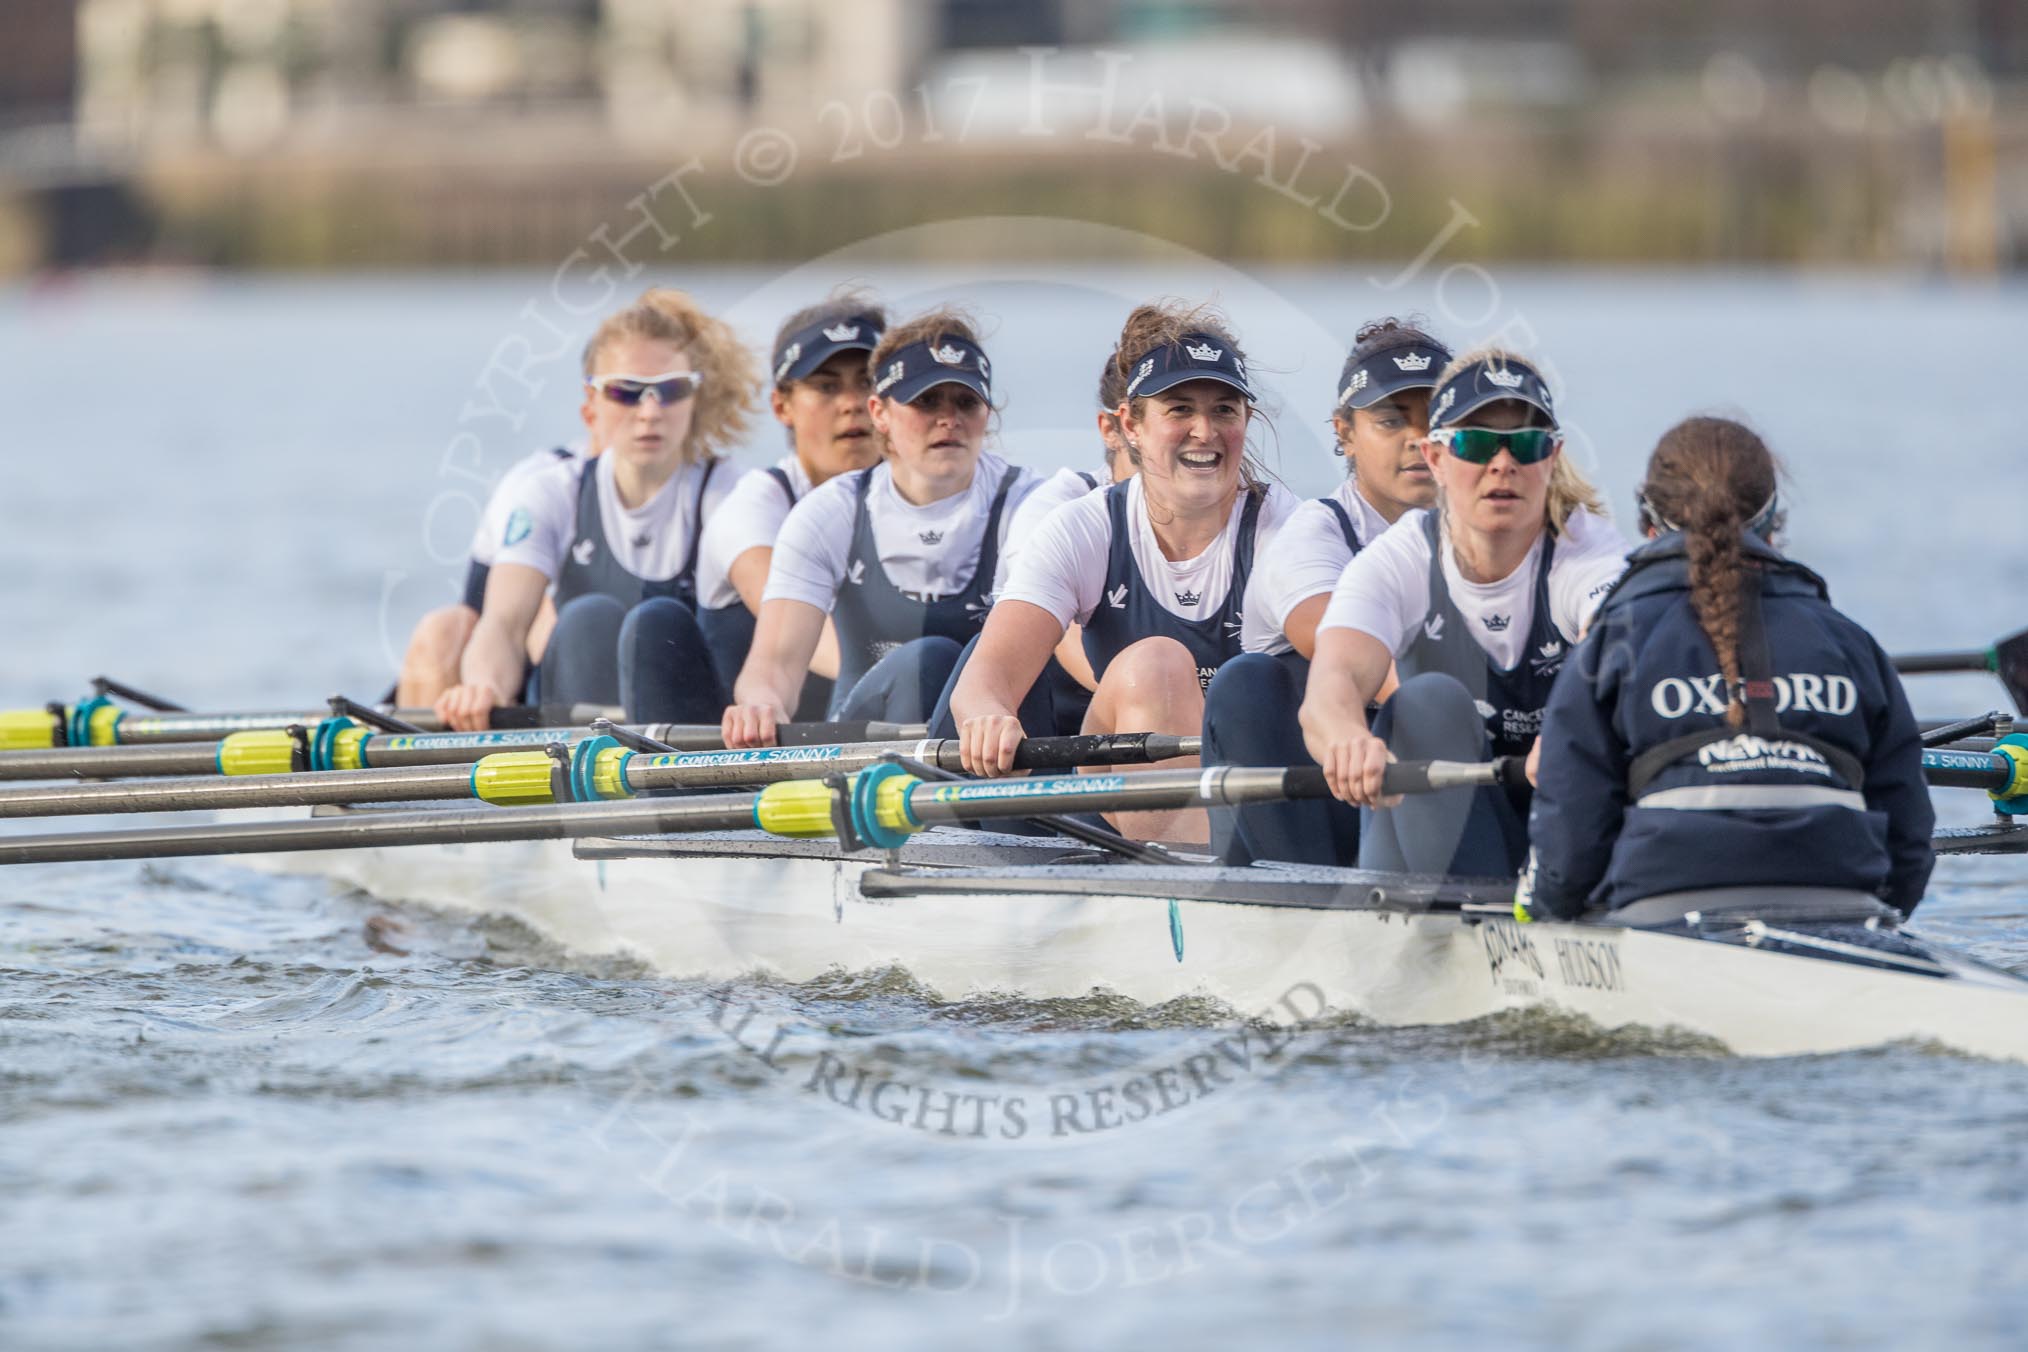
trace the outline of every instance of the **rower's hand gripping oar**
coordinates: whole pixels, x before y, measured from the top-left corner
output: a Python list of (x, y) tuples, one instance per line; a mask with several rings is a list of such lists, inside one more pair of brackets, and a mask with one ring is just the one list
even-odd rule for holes
[(2019, 713), (2028, 714), (2028, 629), (1998, 640), (1986, 650), (1905, 654), (1891, 658), (1895, 669), (1904, 674), (1924, 674), (1966, 672), (1985, 672), (1995, 675), (2001, 682)]

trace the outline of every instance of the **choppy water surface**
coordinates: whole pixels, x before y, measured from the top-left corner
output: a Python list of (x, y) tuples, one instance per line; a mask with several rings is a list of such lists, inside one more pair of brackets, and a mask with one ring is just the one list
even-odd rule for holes
[[(1667, 1347), (1811, 1344), (2017, 1346), (2028, 1311), (2028, 1070), (1906, 1049), (1745, 1062), (1676, 1036), (1611, 1036), (1543, 1015), (1430, 1031), (1323, 1023), (1284, 1043), (1238, 1042), (1229, 1012), (1188, 1004), (1147, 1011), (1115, 1000), (935, 1002), (900, 972), (708, 986), (560, 951), (510, 922), (450, 917), (224, 861), (39, 868), (0, 875), (0, 1346), (87, 1348), (876, 1344)], [(437, 584), (418, 521), (465, 388), (532, 282), (264, 285), (0, 298), (0, 359), (20, 440), (0, 512), (2, 705), (69, 696), (100, 669), (213, 706), (307, 700), (381, 676), (380, 626)], [(1933, 402), (1838, 375), (1861, 317), (1893, 310), (1899, 371), (1936, 389), (2003, 388), (2021, 295), (1891, 286), (1533, 277), (1513, 284), (1610, 442), (1635, 443), (1724, 388), (1777, 433), (1797, 472), (1799, 549), (1891, 647), (1969, 646), (2020, 626), (2019, 597), (1982, 579), (2018, 574), (2024, 551), (1999, 534), (1913, 520), (1907, 503), (1952, 482), (2018, 501), (2028, 457), (1992, 458), (2012, 409), (1952, 394), (1947, 436)], [(1922, 926), (1988, 960), (2028, 972), (2028, 911), (2017, 861), (1945, 861)], [(1065, 428), (1083, 408), (1034, 327), (1070, 290), (1002, 306), (1010, 445), (1024, 392)], [(1051, 1095), (1168, 1069), (1186, 1099), (1145, 1121), (1101, 1131), (1058, 1129)], [(1329, 278), (1279, 278), (1325, 332), (1367, 298)], [(1921, 688), (1925, 713), (1989, 707), (1998, 692), (1975, 680)], [(951, 1116), (908, 1091), (924, 1084), (969, 1095)], [(1286, 414), (1282, 451), (1297, 460), (1311, 420)], [(117, 397), (89, 398), (89, 373), (122, 372)], [(1940, 798), (1950, 821), (1977, 820), (1975, 801)], [(1192, 1090), (1192, 1056), (1228, 1067)], [(713, 278), (730, 299), (765, 279)], [(1752, 374), (1784, 353), (1804, 372)], [(1601, 467), (1619, 502), (1630, 472)]]

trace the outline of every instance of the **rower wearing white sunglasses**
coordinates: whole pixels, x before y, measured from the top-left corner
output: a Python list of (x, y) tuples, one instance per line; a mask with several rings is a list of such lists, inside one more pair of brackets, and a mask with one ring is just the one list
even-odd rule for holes
[[(1527, 852), (1526, 793), (1494, 788), (1423, 795), (1407, 801), (1381, 799), (1381, 777), (1389, 759), (1485, 760), (1489, 754), (1525, 755), (1532, 749), (1553, 678), (1623, 566), (1628, 543), (1605, 517), (1597, 493), (1565, 455), (1548, 383), (1532, 364), (1504, 350), (1482, 349), (1451, 362), (1432, 393), (1425, 459), (1438, 485), (1436, 506), (1408, 513), (1352, 557), (1321, 618), (1300, 719), (1306, 743), (1336, 797), (1371, 811), (1361, 813), (1360, 865), (1427, 873), (1512, 874)], [(1379, 694), (1392, 662), (1402, 681), (1369, 727), (1366, 706)]]
[[(494, 707), (524, 698), (556, 703), (623, 704), (631, 721), (712, 722), (726, 702), (697, 622), (695, 573), (704, 522), (736, 478), (720, 461), (742, 438), (755, 405), (756, 365), (731, 328), (679, 290), (654, 289), (603, 322), (585, 349), (582, 418), (597, 458), (530, 475), (508, 517), (486, 586), (480, 617), (460, 664), (460, 683), (437, 700), (437, 712), (454, 729), (483, 729)], [(552, 593), (558, 618), (531, 686), (524, 649), (547, 589)]]

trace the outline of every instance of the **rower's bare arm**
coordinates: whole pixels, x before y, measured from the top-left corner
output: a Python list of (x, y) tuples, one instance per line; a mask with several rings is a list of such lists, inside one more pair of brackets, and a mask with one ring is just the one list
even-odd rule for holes
[(1098, 680), (1083, 645), (1081, 625), (1073, 624), (1065, 628), (1064, 635), (1055, 648), (1055, 656), (1067, 673), (1087, 690), (1096, 692)]
[[(773, 552), (771, 548), (756, 546), (742, 552), (733, 562), (728, 571), (729, 580), (750, 612), (757, 616), (761, 613), (762, 599)], [(812, 674), (829, 679), (835, 679), (839, 670), (839, 650), (834, 627), (827, 618), (808, 669)]]
[(1332, 593), (1325, 591), (1303, 599), (1290, 610), (1282, 625), (1283, 633), (1294, 649), (1304, 658), (1314, 660), (1318, 625), (1321, 621), (1329, 602)]
[(1016, 710), (1045, 667), (1048, 658), (1064, 634), (1064, 628), (1048, 611), (1025, 601), (1011, 600), (997, 603), (989, 614), (977, 646), (953, 692), (951, 713), (958, 725), (961, 757), (968, 773), (990, 777), (1009, 774), (1023, 733)]
[(489, 728), (491, 709), (510, 702), (522, 687), (528, 663), (527, 648), (530, 631), (545, 599), (549, 578), (539, 570), (522, 564), (494, 565), (489, 574), (481, 613), (460, 663), (460, 683), (442, 694), (435, 709), (448, 726), (461, 731), (477, 731)]
[(1389, 806), (1394, 801), (1381, 798), (1381, 780), (1389, 757), (1384, 743), (1372, 733), (1365, 716), (1366, 707), (1389, 678), (1393, 655), (1379, 639), (1362, 631), (1336, 627), (1318, 630), (1315, 652), (1299, 717), (1307, 750), (1323, 769), (1332, 794), (1354, 805)]
[(827, 624), (827, 615), (819, 608), (802, 601), (780, 598), (763, 602), (747, 659), (735, 684), (734, 701), (724, 712), (721, 731), (728, 747), (774, 746), (776, 725), (790, 720), (813, 656)]
[(773, 552), (770, 547), (756, 546), (743, 551), (733, 560), (728, 569), (728, 579), (749, 611), (757, 617), (761, 614), (763, 596)]

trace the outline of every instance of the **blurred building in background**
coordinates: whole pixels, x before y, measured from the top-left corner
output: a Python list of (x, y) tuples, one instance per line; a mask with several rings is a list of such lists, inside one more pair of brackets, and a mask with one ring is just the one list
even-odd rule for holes
[[(1975, 273), (2028, 265), (2028, 6), (2017, 0), (1905, 0), (1868, 6), (1860, 23), (1846, 0), (1206, 0), (15, 0), (0, 53), (0, 271), (148, 260), (259, 266), (505, 265), (553, 262), (672, 174), (713, 223), (682, 241), (689, 258), (792, 258), (928, 219), (1041, 213), (1124, 226), (1227, 257), (1413, 256), (1462, 212), (1481, 256), (1538, 260), (1907, 264)], [(982, 252), (1019, 248), (1019, 239), (979, 239)]]

